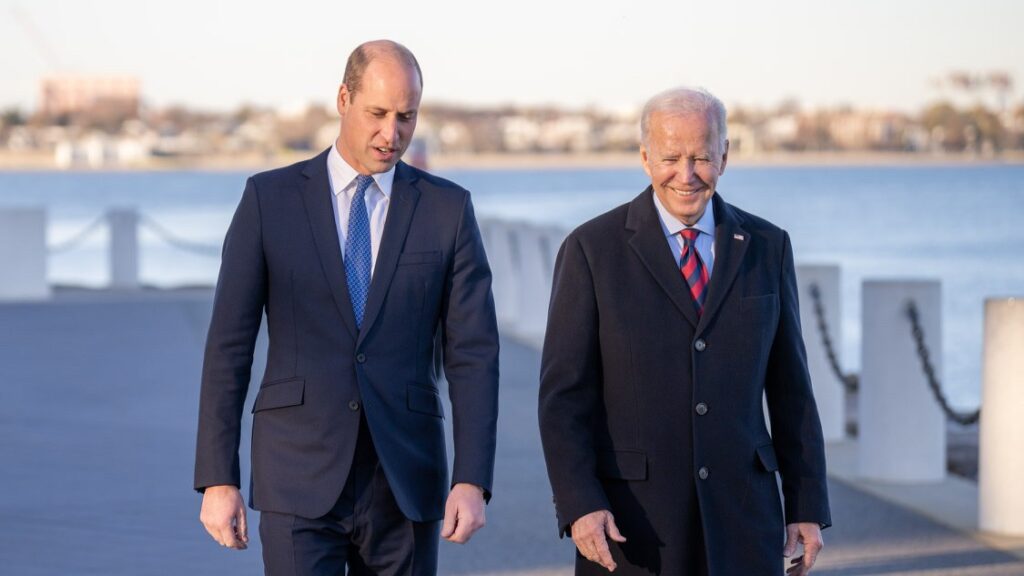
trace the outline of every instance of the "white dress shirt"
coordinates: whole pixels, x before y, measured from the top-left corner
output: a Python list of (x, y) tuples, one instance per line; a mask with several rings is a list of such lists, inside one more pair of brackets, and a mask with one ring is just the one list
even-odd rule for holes
[(694, 226), (688, 227), (667, 211), (656, 193), (652, 192), (653, 198), (666, 239), (678, 267), (681, 266), (681, 258), (684, 241), (680, 232), (686, 228), (696, 228), (702, 233), (698, 235), (695, 243), (697, 250), (706, 269), (710, 280), (714, 264), (715, 252), (714, 237), (715, 223), (713, 202), (709, 201), (703, 215)]
[[(330, 185), (335, 198), (333, 203), (338, 234), (343, 258), (352, 200), (356, 190), (356, 177), (360, 174), (342, 158), (335, 143), (328, 155), (327, 164)], [(389, 171), (371, 175), (374, 181), (365, 192), (365, 200), (371, 235), (371, 277), (375, 269), (380, 243), (387, 217), (395, 171), (393, 166)]]

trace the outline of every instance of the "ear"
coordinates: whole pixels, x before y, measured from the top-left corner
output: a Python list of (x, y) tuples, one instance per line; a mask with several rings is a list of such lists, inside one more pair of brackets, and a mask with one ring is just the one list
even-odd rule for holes
[(642, 163), (644, 170), (648, 177), (652, 177), (652, 172), (649, 163), (649, 159), (648, 152), (645, 146), (641, 145), (640, 150), (640, 154)]
[(722, 175), (724, 173), (728, 160), (729, 142), (727, 139), (724, 143), (724, 148), (723, 152), (720, 166), (719, 171), (719, 175)]
[(347, 86), (344, 83), (340, 85), (337, 96), (337, 103), (336, 101), (337, 110), (340, 116), (344, 117), (351, 104), (352, 95)]

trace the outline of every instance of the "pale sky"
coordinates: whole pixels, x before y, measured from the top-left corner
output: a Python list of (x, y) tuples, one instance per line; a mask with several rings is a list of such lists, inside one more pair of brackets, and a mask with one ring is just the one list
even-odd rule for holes
[(802, 0), (585, 2), (550, 0), (491, 2), (460, 0), (376, 1), (333, 0), (329, 2), (237, 0), (0, 0), (0, 107), (35, 108), (38, 78), (49, 73), (126, 74), (140, 77), (145, 101), (158, 106), (175, 103), (224, 111), (245, 102), (294, 109), (307, 102), (332, 103), (349, 52), (361, 41), (384, 37), (402, 42), (418, 56), (425, 78), (424, 101), (475, 105), (548, 103), (573, 107), (591, 105), (614, 109), (637, 106), (655, 92), (681, 84), (705, 86), (729, 104), (773, 105), (790, 96), (810, 107), (850, 104), (863, 108), (916, 109), (944, 95), (929, 82), (957, 69), (981, 74), (1001, 69), (1014, 77), (1013, 102), (1020, 102), (1024, 91), (1024, 4), (1021, 0)]

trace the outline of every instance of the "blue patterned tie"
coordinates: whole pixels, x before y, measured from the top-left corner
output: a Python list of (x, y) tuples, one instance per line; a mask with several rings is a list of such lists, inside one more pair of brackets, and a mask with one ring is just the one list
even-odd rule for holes
[(344, 255), (344, 265), (357, 328), (361, 327), (371, 278), (372, 261), (371, 248), (371, 235), (365, 200), (366, 191), (373, 182), (372, 176), (359, 175), (356, 179), (356, 189), (351, 203)]

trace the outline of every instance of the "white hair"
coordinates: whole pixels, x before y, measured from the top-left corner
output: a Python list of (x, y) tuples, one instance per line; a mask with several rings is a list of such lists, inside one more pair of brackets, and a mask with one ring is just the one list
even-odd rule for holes
[(650, 131), (650, 118), (656, 112), (665, 112), (681, 114), (703, 114), (714, 124), (715, 132), (719, 138), (719, 144), (724, 148), (727, 137), (726, 108), (720, 100), (704, 88), (677, 87), (660, 93), (648, 100), (643, 109), (641, 117), (641, 142), (646, 146)]

